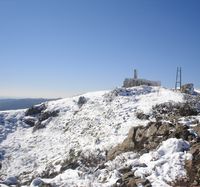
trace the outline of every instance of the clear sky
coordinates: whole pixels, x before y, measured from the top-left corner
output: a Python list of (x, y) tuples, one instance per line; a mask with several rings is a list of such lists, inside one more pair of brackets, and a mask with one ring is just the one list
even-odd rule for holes
[(183, 70), (183, 83), (193, 82), (196, 87), (200, 87), (200, 0), (143, 0), (0, 0), (0, 96), (15, 97), (63, 97), (79, 93), (98, 90), (111, 89), (121, 85), (125, 77), (132, 77), (134, 68), (138, 69), (140, 77), (155, 80), (160, 80), (163, 86), (170, 87), (174, 87), (175, 79), (176, 67), (181, 66)]

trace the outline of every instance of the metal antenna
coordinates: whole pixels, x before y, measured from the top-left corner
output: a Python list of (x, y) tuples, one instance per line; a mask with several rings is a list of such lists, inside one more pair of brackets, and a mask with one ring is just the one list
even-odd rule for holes
[(175, 90), (180, 90), (182, 85), (182, 71), (181, 67), (177, 67), (176, 77)]

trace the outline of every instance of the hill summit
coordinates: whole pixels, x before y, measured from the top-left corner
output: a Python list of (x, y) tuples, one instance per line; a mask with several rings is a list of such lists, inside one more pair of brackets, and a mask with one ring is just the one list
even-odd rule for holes
[(177, 92), (160, 87), (142, 86), (127, 88), (118, 88), (111, 91), (106, 91), (94, 92), (75, 97), (46, 102), (32, 107), (28, 109), (22, 110), (0, 112), (0, 184), (7, 186), (11, 185), (18, 186), (30, 186), (34, 187), (49, 186), (68, 186), (73, 187), (90, 186), (94, 187), (125, 186), (153, 186), (200, 185), (198, 178), (198, 168), (200, 165), (200, 154), (198, 151), (200, 147), (199, 138), (200, 128), (199, 117), (200, 107), (200, 97), (198, 94), (194, 96)]

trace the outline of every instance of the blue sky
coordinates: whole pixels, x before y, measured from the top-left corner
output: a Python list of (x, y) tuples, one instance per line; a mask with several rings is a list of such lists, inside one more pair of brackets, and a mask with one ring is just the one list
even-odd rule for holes
[(165, 87), (174, 87), (176, 67), (181, 66), (183, 70), (183, 83), (192, 82), (200, 88), (200, 0), (136, 0), (28, 0), (0, 0), (0, 96), (15, 97), (63, 97), (79, 93), (98, 90), (111, 89), (122, 85), (124, 78), (133, 76), (133, 68), (138, 69), (140, 77), (155, 80), (160, 80)]

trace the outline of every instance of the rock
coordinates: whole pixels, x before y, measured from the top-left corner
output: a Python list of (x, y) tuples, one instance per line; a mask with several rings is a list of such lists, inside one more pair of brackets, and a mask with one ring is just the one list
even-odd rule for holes
[(31, 127), (35, 126), (37, 120), (33, 117), (28, 117), (28, 116), (24, 118), (23, 121), (23, 122), (27, 124)]
[(182, 104), (179, 109), (179, 112), (180, 116), (191, 116), (196, 115), (194, 116), (198, 115), (198, 111), (189, 103), (188, 102), (183, 104)]
[(125, 173), (116, 183), (115, 186), (124, 187), (135, 187), (140, 186), (147, 187), (151, 187), (151, 184), (149, 180), (147, 179), (143, 179), (136, 177), (135, 178), (134, 172), (127, 172), (129, 173)]
[(109, 160), (113, 160), (116, 156), (124, 152), (130, 151), (134, 151), (135, 146), (134, 137), (135, 139), (135, 134), (137, 130), (137, 127), (134, 127), (130, 129), (129, 132), (128, 137), (120, 144), (108, 151), (107, 155), (107, 159)]
[(53, 117), (57, 117), (59, 112), (58, 110), (54, 111), (49, 111), (41, 113), (41, 115), (39, 117), (39, 121), (41, 122), (48, 119), (48, 118)]
[(188, 140), (188, 137), (192, 134), (188, 131), (189, 127), (185, 125), (176, 124), (176, 129), (175, 130), (171, 135), (171, 137), (174, 137), (178, 139), (182, 138), (184, 140)]
[(44, 104), (39, 104), (41, 105), (36, 105), (30, 108), (26, 111), (25, 116), (35, 116), (39, 114), (46, 109), (46, 105)]
[(74, 170), (81, 165), (76, 161), (70, 163), (69, 164), (63, 165), (62, 166), (60, 170), (62, 172), (68, 169), (73, 169)]
[(17, 177), (11, 176), (13, 177), (9, 177), (4, 181), (1, 183), (9, 186), (12, 185), (19, 185), (19, 181), (18, 181)]
[(39, 121), (38, 121), (33, 128), (33, 132), (32, 130), (33, 133), (38, 130), (46, 127), (46, 124)]
[(187, 186), (200, 186), (200, 155), (200, 143), (196, 143), (194, 144), (193, 144), (189, 151), (192, 155), (192, 160), (187, 160), (186, 162), (187, 178), (186, 182), (183, 183), (183, 180), (179, 181), (176, 182), (176, 184), (182, 185), (182, 186), (187, 184)]
[(164, 123), (158, 127), (158, 132), (156, 133), (160, 136), (169, 136), (169, 135), (173, 130), (175, 127), (176, 126), (170, 123)]
[(33, 132), (34, 132), (39, 129), (45, 128), (47, 124), (47, 123), (44, 122), (44, 121), (53, 117), (59, 116), (58, 115), (59, 111), (57, 110), (55, 111), (51, 111), (43, 112), (39, 114), (37, 122), (34, 123), (34, 125)]
[(30, 186), (33, 187), (43, 187), (41, 186), (45, 183), (41, 180), (43, 179), (37, 178), (32, 181)]
[(53, 185), (48, 183), (45, 183), (42, 179), (38, 178), (34, 179), (31, 183), (30, 187), (53, 187)]
[(198, 115), (199, 112), (198, 107), (195, 102), (193, 102), (190, 100), (189, 100), (185, 103), (176, 103), (168, 102), (157, 105), (152, 108), (153, 112), (152, 111), (152, 116), (159, 121), (157, 118), (159, 117), (161, 119), (168, 120), (172, 122), (176, 121), (178, 118), (183, 117), (190, 116), (194, 116)]
[(194, 85), (191, 83), (187, 84), (186, 84), (182, 86), (181, 87), (181, 92), (183, 93), (190, 94), (194, 94)]
[(121, 168), (118, 170), (121, 174), (125, 174), (126, 173), (131, 172), (132, 167), (130, 165), (129, 167), (125, 167)]
[(54, 117), (58, 116), (59, 111), (58, 110), (54, 111), (45, 111), (47, 107), (46, 106), (45, 104), (40, 104), (42, 105), (37, 105), (32, 107), (26, 111), (25, 116), (23, 119), (24, 122), (32, 127), (33, 127), (33, 132), (34, 132), (39, 129), (43, 128), (47, 125), (45, 123), (41, 123), (44, 121), (52, 117)]
[(146, 114), (145, 114), (142, 112), (138, 112), (137, 114), (136, 112), (136, 117), (141, 120), (148, 120), (150, 116)]
[(83, 96), (79, 97), (79, 98), (77, 103), (79, 107), (83, 107), (81, 106), (84, 105), (87, 101), (87, 99)]
[(122, 177), (122, 181), (125, 181), (129, 180), (129, 179), (134, 177), (134, 172), (130, 171), (131, 172), (125, 173)]
[(128, 136), (121, 144), (119, 144), (115, 147), (109, 150), (107, 154), (107, 158), (108, 160), (112, 160), (118, 155), (125, 152), (132, 151), (142, 153), (148, 152), (151, 150), (155, 149), (160, 143), (161, 142), (166, 140), (169, 138), (181, 138), (188, 141), (193, 140), (197, 137), (189, 131), (188, 132), (188, 127), (180, 124), (175, 124), (164, 122), (150, 122), (146, 127), (140, 126), (136, 127), (132, 127), (129, 131)]
[(200, 124), (199, 123), (195, 126), (191, 128), (196, 132), (199, 137), (200, 137)]

